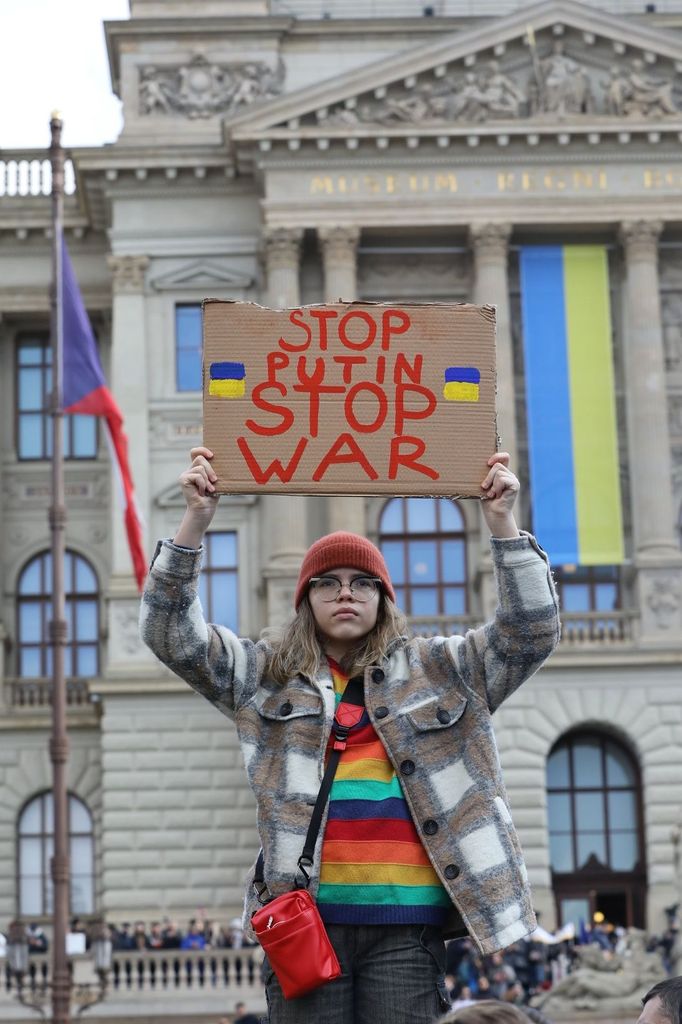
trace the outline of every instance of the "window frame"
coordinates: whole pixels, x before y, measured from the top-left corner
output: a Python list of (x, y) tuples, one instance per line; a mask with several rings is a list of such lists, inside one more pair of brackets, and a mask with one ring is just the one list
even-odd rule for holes
[[(239, 567), (240, 563), (239, 554), (239, 531), (234, 528), (219, 528), (207, 531), (203, 539), (204, 551), (204, 556), (201, 575), (204, 588), (205, 598), (202, 602), (202, 610), (207, 621), (224, 625), (240, 636), (241, 621), (242, 617)], [(234, 583), (236, 603), (236, 622), (232, 625), (223, 622), (215, 612), (211, 595), (211, 578), (222, 574), (227, 574), (234, 577)], [(219, 566), (211, 564), (211, 551), (213, 538), (218, 535), (232, 535), (235, 553), (235, 562), (233, 566)]]
[[(189, 302), (175, 302), (173, 306), (175, 350), (175, 393), (182, 394), (196, 395), (201, 393), (201, 370), (202, 350), (203, 342), (201, 332), (201, 326), (203, 318), (201, 303), (188, 301)], [(197, 387), (181, 387), (179, 358), (181, 350), (178, 323), (178, 315), (179, 311), (184, 309), (195, 309), (199, 312), (200, 328), (199, 371), (199, 382)], [(190, 351), (189, 347), (183, 351)]]
[[(564, 588), (570, 588), (572, 584), (587, 586), (589, 595), (589, 607), (580, 610), (572, 609), (568, 614), (579, 615), (583, 612), (588, 613), (592, 612), (607, 615), (612, 611), (623, 611), (623, 592), (621, 566), (617, 565), (605, 565), (587, 566), (579, 565), (568, 567), (561, 565), (553, 566), (556, 581), (559, 592)], [(596, 605), (596, 590), (597, 586), (605, 583), (611, 583), (615, 585), (616, 597), (614, 608), (609, 610), (599, 609)], [(598, 573), (606, 569), (613, 570), (614, 578), (610, 579), (604, 578), (600, 580)]]
[[(378, 547), (383, 551), (384, 542), (400, 542), (402, 546), (404, 583), (393, 585), (404, 592), (404, 600), (401, 606), (408, 618), (449, 618), (456, 619), (470, 615), (469, 567), (466, 520), (464, 513), (455, 499), (447, 498), (437, 498), (419, 499), (435, 503), (435, 529), (431, 531), (410, 532), (408, 524), (408, 497), (393, 497), (382, 503), (378, 518)], [(410, 580), (409, 563), (409, 543), (416, 541), (433, 541), (436, 545), (436, 578), (424, 583), (415, 583)], [(464, 568), (463, 582), (454, 581), (448, 582), (444, 575), (443, 542), (461, 542)], [(412, 612), (412, 591), (423, 589), (436, 589), (438, 611), (424, 614)], [(400, 502), (402, 532), (387, 532), (382, 527), (383, 516), (391, 503)], [(445, 501), (454, 506), (462, 524), (461, 531), (445, 530), (441, 529), (441, 510)], [(452, 614), (445, 611), (445, 589), (456, 589), (464, 595), (464, 610), (460, 613)]]
[[(50, 549), (43, 549), (32, 556), (25, 562), (18, 573), (15, 596), (16, 604), (16, 678), (25, 680), (46, 679), (50, 677), (48, 659), (51, 645), (49, 639), (49, 613), (53, 592), (46, 589), (47, 574), (47, 559), (51, 557)], [(98, 676), (101, 668), (101, 618), (99, 577), (93, 565), (84, 555), (67, 548), (65, 554), (71, 556), (69, 577), (69, 567), (65, 567), (65, 609), (67, 624), (76, 623), (78, 604), (93, 603), (95, 607), (95, 640), (81, 641), (77, 639), (77, 629), (71, 629), (71, 634), (66, 646), (70, 649), (71, 665), (78, 667), (78, 650), (83, 647), (95, 647), (95, 672), (84, 675), (67, 674), (67, 679), (88, 679)], [(39, 642), (29, 643), (23, 641), (21, 620), (22, 608), (27, 605), (36, 605), (40, 606), (41, 628), (41, 638)], [(22, 652), (26, 647), (39, 649), (41, 674), (36, 676), (22, 674)], [(20, 589), (23, 576), (35, 562), (39, 562), (40, 592), (35, 594), (22, 594)], [(96, 587), (94, 591), (75, 591), (77, 568), (78, 561), (83, 562), (95, 579)]]
[[(17, 917), (39, 920), (50, 919), (54, 910), (49, 910), (48, 894), (51, 882), (50, 859), (48, 855), (49, 840), (54, 841), (54, 820), (51, 832), (46, 829), (46, 818), (47, 802), (53, 793), (53, 789), (43, 789), (26, 800), (17, 814), (15, 825), (15, 905)], [(69, 914), (81, 917), (91, 917), (96, 911), (96, 840), (94, 816), (86, 801), (73, 792), (67, 791), (67, 843), (70, 857), (72, 839), (85, 838), (91, 839), (91, 848), (89, 910), (85, 910), (74, 908), (72, 887), (69, 883)], [(21, 885), (24, 875), (21, 861), (22, 839), (36, 839), (40, 841), (41, 873), (39, 879), (41, 912), (26, 912), (23, 907)], [(37, 833), (21, 833), (21, 820), (28, 809), (35, 801), (40, 801), (41, 830)], [(71, 809), (72, 801), (78, 803), (87, 813), (90, 825), (89, 831), (71, 831)]]
[[(52, 374), (51, 347), (49, 332), (44, 330), (22, 332), (16, 336), (14, 350), (14, 448), (17, 460), (21, 463), (32, 463), (49, 461), (51, 457), (50, 451), (52, 427), (50, 406), (52, 390), (46, 387), (46, 378)], [(99, 457), (100, 431), (99, 417), (82, 414), (68, 414), (63, 416), (63, 435), (64, 461), (79, 462), (91, 461)], [(23, 410), (20, 406), (20, 371), (30, 366), (40, 370), (42, 387), (43, 403), (41, 409)], [(40, 455), (25, 455), (21, 453), (21, 421), (23, 415), (39, 415), (41, 419), (41, 438)], [(75, 443), (75, 433), (79, 417), (94, 420), (94, 440), (92, 453), (81, 455), (73, 454)], [(20, 354), (22, 347), (28, 347), (32, 344), (35, 348), (38, 344), (42, 350), (41, 362), (37, 364), (22, 364)]]

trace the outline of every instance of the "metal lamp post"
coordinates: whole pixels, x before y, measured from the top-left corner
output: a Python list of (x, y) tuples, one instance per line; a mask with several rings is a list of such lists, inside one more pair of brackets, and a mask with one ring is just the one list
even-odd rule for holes
[[(37, 972), (30, 972), (30, 956), (25, 927), (21, 922), (15, 921), (10, 925), (7, 949), (7, 966), (16, 986), (16, 996), (20, 1004), (40, 1014), (44, 1020), (48, 1020), (47, 1011), (49, 1004), (54, 1005), (54, 979), (49, 981)], [(67, 981), (66, 994), (60, 994), (63, 1011), (70, 1016), (72, 1002), (76, 1008), (77, 1016), (104, 999), (108, 990), (108, 979), (112, 964), (112, 944), (106, 924), (100, 921), (95, 924), (90, 932), (92, 961), (97, 981), (74, 982), (68, 958), (65, 959)]]

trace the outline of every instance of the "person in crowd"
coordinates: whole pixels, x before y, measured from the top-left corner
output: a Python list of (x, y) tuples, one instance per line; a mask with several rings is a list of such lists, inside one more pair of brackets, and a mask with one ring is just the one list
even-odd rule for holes
[(114, 947), (115, 951), (131, 951), (136, 949), (136, 941), (131, 929), (130, 923), (124, 922), (117, 931)]
[(190, 924), (189, 930), (182, 940), (180, 947), (183, 950), (204, 950), (206, 947), (206, 940), (201, 927), (194, 919)]
[(135, 922), (133, 936), (134, 948), (139, 951), (143, 951), (149, 948), (149, 939), (147, 933), (145, 922), (139, 920)]
[(163, 949), (180, 949), (183, 936), (176, 921), (166, 921), (162, 930), (163, 942)]
[(461, 1007), (453, 1007), (451, 1011), (440, 1018), (436, 1024), (479, 1024), (528, 1024), (528, 1018), (520, 1008), (513, 1005), (495, 1000), (485, 1000)]
[(36, 921), (28, 925), (26, 929), (26, 937), (28, 945), (29, 954), (38, 953), (44, 953), (48, 951), (49, 945), (48, 939), (43, 929)]
[[(327, 824), (310, 871), (310, 886), (341, 964), (342, 977), (297, 999), (285, 1000), (274, 971), (265, 973), (270, 1024), (314, 1024), (331, 1016), (379, 1024), (429, 1024), (446, 1005), (444, 930), (469, 931), (481, 951), (491, 954), (530, 933), (536, 924), (519, 843), (511, 820), (491, 723), (491, 713), (546, 661), (559, 639), (558, 605), (547, 560), (534, 538), (519, 531), (513, 513), (520, 485), (504, 452), (491, 456), (482, 485), (484, 516), (490, 530), (500, 605), (492, 622), (464, 636), (409, 638), (383, 554), (363, 536), (338, 531), (315, 542), (305, 555), (295, 590), (293, 619), (284, 630), (269, 630), (257, 643), (205, 622), (196, 591), (204, 537), (217, 508), (212, 453), (197, 447), (179, 482), (188, 507), (174, 539), (158, 542), (141, 607), (141, 635), (156, 656), (235, 722), (256, 796), (267, 892), (274, 898), (300, 882), (297, 866), (328, 746), (335, 706), (352, 675), (363, 677), (362, 717), (350, 733), (330, 799)], [(401, 842), (403, 864), (394, 865), (395, 841)], [(248, 904), (246, 925), (258, 904), (254, 893)], [(344, 798), (350, 779), (357, 799)]]
[(151, 925), (147, 939), (147, 948), (154, 950), (159, 950), (164, 948), (164, 938), (161, 923), (155, 920)]
[(682, 976), (677, 976), (657, 983), (647, 992), (642, 1001), (643, 1005), (642, 1011), (636, 1024), (682, 1024)]
[(245, 1003), (241, 1001), (236, 1003), (235, 1007), (234, 1020), (235, 1024), (260, 1024), (259, 1018), (252, 1013), (248, 1012)]

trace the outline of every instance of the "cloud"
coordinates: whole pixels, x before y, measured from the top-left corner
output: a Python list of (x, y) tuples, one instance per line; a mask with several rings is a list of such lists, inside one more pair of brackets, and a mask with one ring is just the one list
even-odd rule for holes
[(114, 141), (121, 129), (121, 103), (112, 93), (102, 21), (128, 18), (128, 0), (24, 0), (20, 3), (3, 4), (0, 16), (0, 95), (3, 99), (0, 121), (0, 149), (41, 148), (49, 146), (49, 121), (52, 110), (60, 110), (64, 122), (63, 142), (67, 146), (89, 146)]

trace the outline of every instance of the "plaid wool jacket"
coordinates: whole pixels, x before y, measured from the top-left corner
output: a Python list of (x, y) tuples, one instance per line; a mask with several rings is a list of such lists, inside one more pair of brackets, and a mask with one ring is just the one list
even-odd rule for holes
[[(520, 844), (511, 819), (491, 718), (493, 713), (551, 654), (559, 639), (558, 604), (546, 555), (531, 535), (491, 542), (499, 604), (493, 621), (462, 636), (396, 639), (381, 664), (365, 669), (365, 697), (369, 716), (394, 766), (425, 850), (453, 903), (451, 932), (463, 923), (483, 954), (498, 951), (532, 932), (536, 925)], [(317, 678), (295, 677), (282, 686), (268, 677), (269, 643), (239, 638), (223, 626), (206, 624), (196, 592), (202, 554), (161, 541), (156, 548), (142, 601), (140, 633), (157, 657), (236, 724), (250, 785), (257, 800), (257, 825), (264, 854), (265, 880), (273, 897), (292, 888), (314, 801), (319, 790), (335, 706), (332, 678), (325, 664)], [(324, 825), (323, 819), (311, 877), (311, 894), (317, 891)], [(249, 876), (244, 925), (250, 935), (251, 914), (258, 907)], [(408, 774), (400, 768), (409, 761)]]

